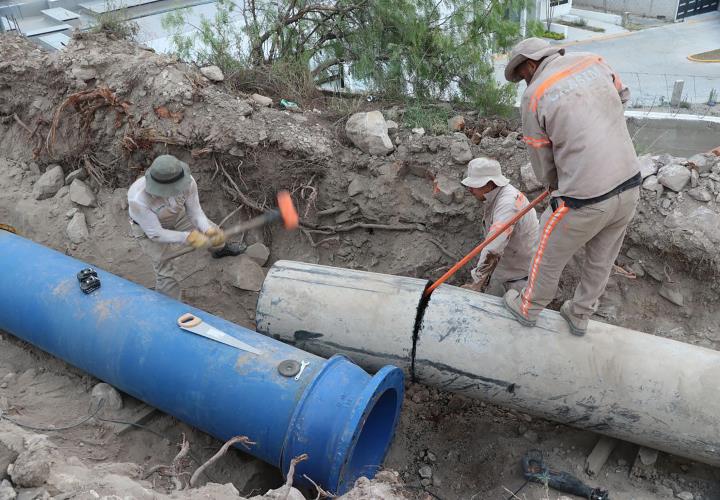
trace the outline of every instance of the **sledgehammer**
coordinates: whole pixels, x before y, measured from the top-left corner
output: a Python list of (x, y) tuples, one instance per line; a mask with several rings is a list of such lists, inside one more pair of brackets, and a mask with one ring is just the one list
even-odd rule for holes
[[(225, 236), (230, 237), (273, 222), (278, 220), (282, 221), (284, 228), (288, 230), (299, 228), (299, 217), (289, 192), (285, 191), (280, 191), (277, 196), (277, 210), (269, 210), (261, 215), (250, 220), (236, 225), (225, 231)], [(188, 247), (174, 253), (167, 257), (167, 261), (193, 252), (196, 248)]]

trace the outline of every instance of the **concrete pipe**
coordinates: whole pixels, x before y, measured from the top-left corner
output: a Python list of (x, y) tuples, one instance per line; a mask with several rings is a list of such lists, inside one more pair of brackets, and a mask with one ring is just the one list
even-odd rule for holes
[[(435, 290), (427, 304), (420, 304), (425, 284), (420, 280), (281, 261), (270, 270), (259, 299), (257, 315), (258, 331), (326, 355), (338, 351), (371, 368), (387, 362), (399, 363), (421, 383), (514, 408), (555, 421), (590, 430), (720, 467), (720, 352), (593, 321), (585, 338), (570, 335), (565, 322), (556, 311), (543, 311), (535, 328), (526, 328), (517, 323), (504, 308), (502, 299), (446, 285)], [(283, 308), (270, 306), (282, 302)], [(393, 283), (388, 288), (378, 283)]]
[[(296, 484), (305, 484), (305, 474), (323, 487), (341, 494), (350, 489), (359, 476), (373, 477), (385, 457), (398, 420), (403, 394), (403, 375), (399, 368), (384, 366), (373, 377), (341, 355), (326, 360), (271, 339), (100, 270), (100, 287), (88, 294), (82, 292), (76, 274), (88, 265), (5, 231), (0, 231), (0, 328), (84, 370), (143, 401), (222, 440), (244, 434), (256, 442), (247, 452), (287, 472), (292, 458), (307, 452), (310, 458), (296, 467)], [(190, 312), (206, 324), (232, 337), (235, 348), (180, 328), (178, 318)]]

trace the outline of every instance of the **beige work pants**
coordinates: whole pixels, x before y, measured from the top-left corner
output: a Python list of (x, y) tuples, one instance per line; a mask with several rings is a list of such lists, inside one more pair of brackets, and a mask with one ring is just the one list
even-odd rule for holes
[(597, 310), (598, 300), (604, 291), (614, 263), (620, 250), (629, 223), (633, 218), (639, 198), (639, 188), (633, 188), (601, 202), (577, 209), (571, 209), (561, 204), (554, 212), (548, 207), (540, 221), (541, 232), (535, 254), (530, 266), (528, 282), (521, 295), (521, 311), (529, 320), (534, 320), (554, 297), (562, 271), (576, 252), (585, 245), (586, 259), (582, 268), (580, 282), (571, 301), (571, 313), (581, 318), (588, 318)]
[[(181, 292), (179, 272), (175, 265), (176, 259), (168, 260), (167, 256), (178, 251), (185, 247), (179, 244), (159, 243), (149, 239), (139, 225), (131, 223), (132, 234), (137, 240), (144, 254), (149, 257), (152, 263), (156, 279), (155, 290), (177, 300), (181, 300)], [(191, 231), (193, 227), (187, 216), (183, 214), (173, 228), (167, 228), (179, 231)]]

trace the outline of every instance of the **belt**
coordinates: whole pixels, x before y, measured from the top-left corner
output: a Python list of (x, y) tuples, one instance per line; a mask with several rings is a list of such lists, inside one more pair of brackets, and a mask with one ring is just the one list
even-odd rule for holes
[(604, 201), (623, 192), (639, 186), (642, 184), (642, 175), (638, 172), (637, 174), (608, 192), (600, 196), (586, 199), (581, 199), (563, 196), (558, 198), (553, 198), (551, 201), (551, 205), (555, 211), (559, 205), (557, 200), (562, 200), (566, 206), (573, 209), (577, 209)]

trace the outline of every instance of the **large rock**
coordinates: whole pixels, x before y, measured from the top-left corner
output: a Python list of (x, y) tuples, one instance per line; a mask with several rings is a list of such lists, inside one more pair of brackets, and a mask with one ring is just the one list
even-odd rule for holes
[(450, 149), (450, 153), (452, 158), (455, 163), (462, 164), (467, 164), (473, 157), (471, 149), (469, 144), (467, 140), (456, 140), (451, 144)]
[(656, 163), (650, 155), (645, 155), (638, 158), (640, 166), (640, 171), (643, 179), (656, 174), (658, 170), (658, 167)]
[(377, 111), (363, 113), (354, 113), (348, 120), (346, 126), (346, 134), (349, 140), (357, 147), (366, 153), (373, 155), (383, 156), (388, 154), (395, 149), (387, 133), (387, 125), (381, 112)]
[(0, 500), (13, 500), (17, 498), (17, 494), (9, 481), (3, 479), (0, 483)]
[(249, 246), (246, 251), (245, 254), (256, 262), (260, 266), (264, 266), (267, 262), (270, 254), (270, 250), (262, 243), (258, 242)]
[(661, 167), (658, 173), (658, 182), (664, 186), (676, 192), (682, 191), (687, 185), (690, 182), (691, 176), (690, 170), (686, 167), (682, 165), (674, 163)]
[(697, 188), (690, 189), (687, 193), (690, 197), (698, 201), (707, 202), (712, 201), (713, 197), (712, 193), (703, 187), (695, 187)]
[(81, 211), (75, 212), (66, 229), (66, 234), (72, 243), (78, 244), (89, 238), (89, 232), (87, 226), (85, 216)]
[(525, 191), (530, 192), (540, 190), (543, 186), (537, 179), (534, 171), (530, 162), (524, 164), (521, 168), (521, 179), (524, 184)]
[(236, 258), (230, 260), (233, 260), (225, 266), (223, 274), (229, 284), (239, 289), (258, 292), (261, 289), (265, 276), (261, 267), (257, 262), (247, 255), (242, 255)]
[(99, 383), (92, 389), (91, 396), (94, 408), (98, 407), (102, 400), (102, 409), (105, 410), (116, 411), (123, 408), (123, 404), (122, 397), (116, 389), (107, 383)]
[(73, 202), (83, 206), (92, 207), (96, 207), (96, 197), (88, 185), (81, 180), (75, 179), (70, 186), (70, 198)]
[(457, 202), (462, 201), (463, 194), (464, 192), (463, 187), (460, 182), (456, 179), (451, 178), (443, 174), (439, 174), (434, 178), (433, 189), (433, 196), (439, 200), (444, 204), (448, 205), (455, 201)]
[(42, 435), (33, 435), (25, 439), (26, 449), (17, 458), (10, 474), (14, 484), (23, 488), (32, 488), (42, 486), (47, 480), (50, 474), (51, 466), (56, 457), (56, 452), (46, 436)]
[(14, 463), (18, 456), (18, 452), (7, 446), (4, 443), (0, 442), (0, 479), (7, 477), (6, 473), (7, 469), (10, 464)]
[(207, 66), (200, 69), (201, 72), (205, 77), (214, 82), (222, 82), (224, 79), (224, 75), (221, 69), (214, 65), (210, 65), (212, 66)]
[(698, 154), (689, 158), (688, 162), (694, 165), (697, 169), (699, 173), (709, 173), (712, 169), (714, 162), (713, 155)]
[(87, 171), (83, 168), (79, 168), (69, 173), (65, 178), (65, 184), (70, 186), (75, 179), (84, 180), (87, 178)]
[(49, 167), (45, 173), (38, 179), (33, 187), (33, 195), (36, 200), (41, 200), (53, 197), (60, 189), (64, 184), (65, 177), (62, 167), (58, 165), (54, 165)]
[(645, 179), (642, 185), (643, 189), (649, 190), (650, 191), (654, 191), (659, 197), (664, 191), (664, 187), (658, 181), (658, 176), (652, 175)]

